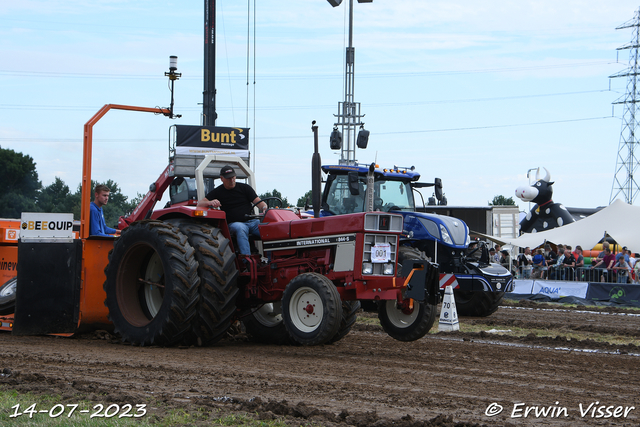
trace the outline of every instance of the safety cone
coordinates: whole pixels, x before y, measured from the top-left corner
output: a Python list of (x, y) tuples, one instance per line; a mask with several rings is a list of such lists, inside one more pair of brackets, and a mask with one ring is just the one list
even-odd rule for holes
[(459, 330), (459, 324), (457, 312), (452, 286), (446, 286), (440, 315), (439, 326), (439, 331), (455, 331)]

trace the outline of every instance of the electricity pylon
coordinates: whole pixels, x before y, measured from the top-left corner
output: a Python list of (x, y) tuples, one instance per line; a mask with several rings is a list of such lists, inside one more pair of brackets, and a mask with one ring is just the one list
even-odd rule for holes
[(637, 156), (639, 146), (638, 135), (640, 128), (638, 121), (638, 104), (640, 100), (640, 87), (638, 83), (638, 75), (640, 71), (639, 63), (640, 33), (640, 8), (633, 19), (616, 28), (616, 30), (632, 28), (632, 40), (629, 44), (622, 46), (617, 50), (630, 50), (629, 61), (629, 68), (611, 76), (609, 78), (627, 77), (627, 86), (625, 95), (619, 98), (614, 104), (624, 104), (624, 110), (615, 173), (609, 203), (611, 203), (620, 195), (624, 196), (625, 202), (629, 204), (633, 203), (640, 190), (635, 174), (639, 164)]

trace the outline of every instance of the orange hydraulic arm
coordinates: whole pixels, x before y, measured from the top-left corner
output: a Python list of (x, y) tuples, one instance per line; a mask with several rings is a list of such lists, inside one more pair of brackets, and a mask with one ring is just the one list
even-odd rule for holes
[(148, 214), (152, 211), (156, 203), (161, 199), (164, 192), (173, 180), (172, 169), (173, 171), (173, 163), (170, 163), (162, 173), (130, 215), (126, 217), (120, 216), (118, 223), (118, 229), (122, 230), (123, 229), (133, 222), (146, 218)]
[(109, 110), (113, 109), (155, 113), (171, 117), (171, 112), (169, 109), (156, 107), (155, 108), (131, 106), (114, 104), (107, 104), (98, 111), (84, 126), (83, 167), (81, 203), (81, 217), (80, 238), (85, 239), (89, 237), (90, 207), (90, 203), (92, 195), (91, 180), (92, 154), (92, 141), (93, 127)]

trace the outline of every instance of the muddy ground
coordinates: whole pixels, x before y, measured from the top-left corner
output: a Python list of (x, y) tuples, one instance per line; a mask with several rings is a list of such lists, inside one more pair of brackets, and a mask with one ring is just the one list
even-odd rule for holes
[[(291, 425), (419, 426), (524, 425), (636, 425), (640, 424), (640, 348), (632, 345), (609, 345), (590, 340), (568, 340), (563, 334), (545, 339), (533, 334), (520, 338), (502, 337), (491, 332), (431, 334), (415, 342), (405, 343), (392, 340), (378, 326), (359, 321), (349, 335), (333, 345), (310, 347), (257, 345), (241, 334), (208, 348), (132, 347), (103, 331), (70, 338), (50, 337), (18, 337), (0, 332), (0, 388), (39, 393), (60, 393), (69, 404), (82, 398), (109, 403), (126, 404), (149, 403), (148, 418), (160, 417), (167, 408), (179, 407), (202, 412), (200, 425), (207, 425), (208, 414), (247, 413), (262, 420), (281, 418)], [(640, 312), (600, 308), (556, 310), (557, 306), (525, 303), (502, 307), (488, 318), (462, 318), (462, 324), (486, 325), (486, 331), (514, 328), (555, 329), (640, 338)]]

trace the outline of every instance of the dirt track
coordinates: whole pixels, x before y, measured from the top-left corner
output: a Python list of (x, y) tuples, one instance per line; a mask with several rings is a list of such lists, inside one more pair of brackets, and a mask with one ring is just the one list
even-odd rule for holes
[[(490, 333), (438, 333), (411, 343), (401, 343), (386, 336), (379, 327), (358, 323), (351, 333), (336, 344), (318, 347), (265, 346), (248, 342), (240, 336), (209, 348), (186, 348), (130, 347), (104, 333), (95, 333), (73, 338), (41, 337), (17, 337), (0, 332), (2, 388), (24, 391), (61, 393), (71, 404), (81, 396), (120, 404), (149, 402), (157, 398), (170, 406), (215, 408), (227, 412), (251, 412), (263, 419), (286, 415), (292, 424), (380, 426), (395, 425), (545, 425), (638, 425), (640, 418), (640, 348), (633, 346), (614, 346), (562, 338), (502, 338)], [(488, 329), (505, 329), (512, 326), (589, 331), (624, 336), (640, 336), (640, 316), (632, 314), (604, 314), (578, 310), (552, 311), (503, 307), (489, 318), (463, 318), (462, 323), (486, 324)], [(597, 405), (630, 407), (627, 417), (593, 418), (591, 410), (582, 418), (579, 404), (585, 410), (592, 402), (601, 402)], [(546, 416), (536, 417), (534, 411), (524, 420), (525, 409), (532, 406), (566, 408), (566, 413), (557, 408)], [(485, 413), (493, 402), (505, 408), (500, 414), (489, 418)]]

